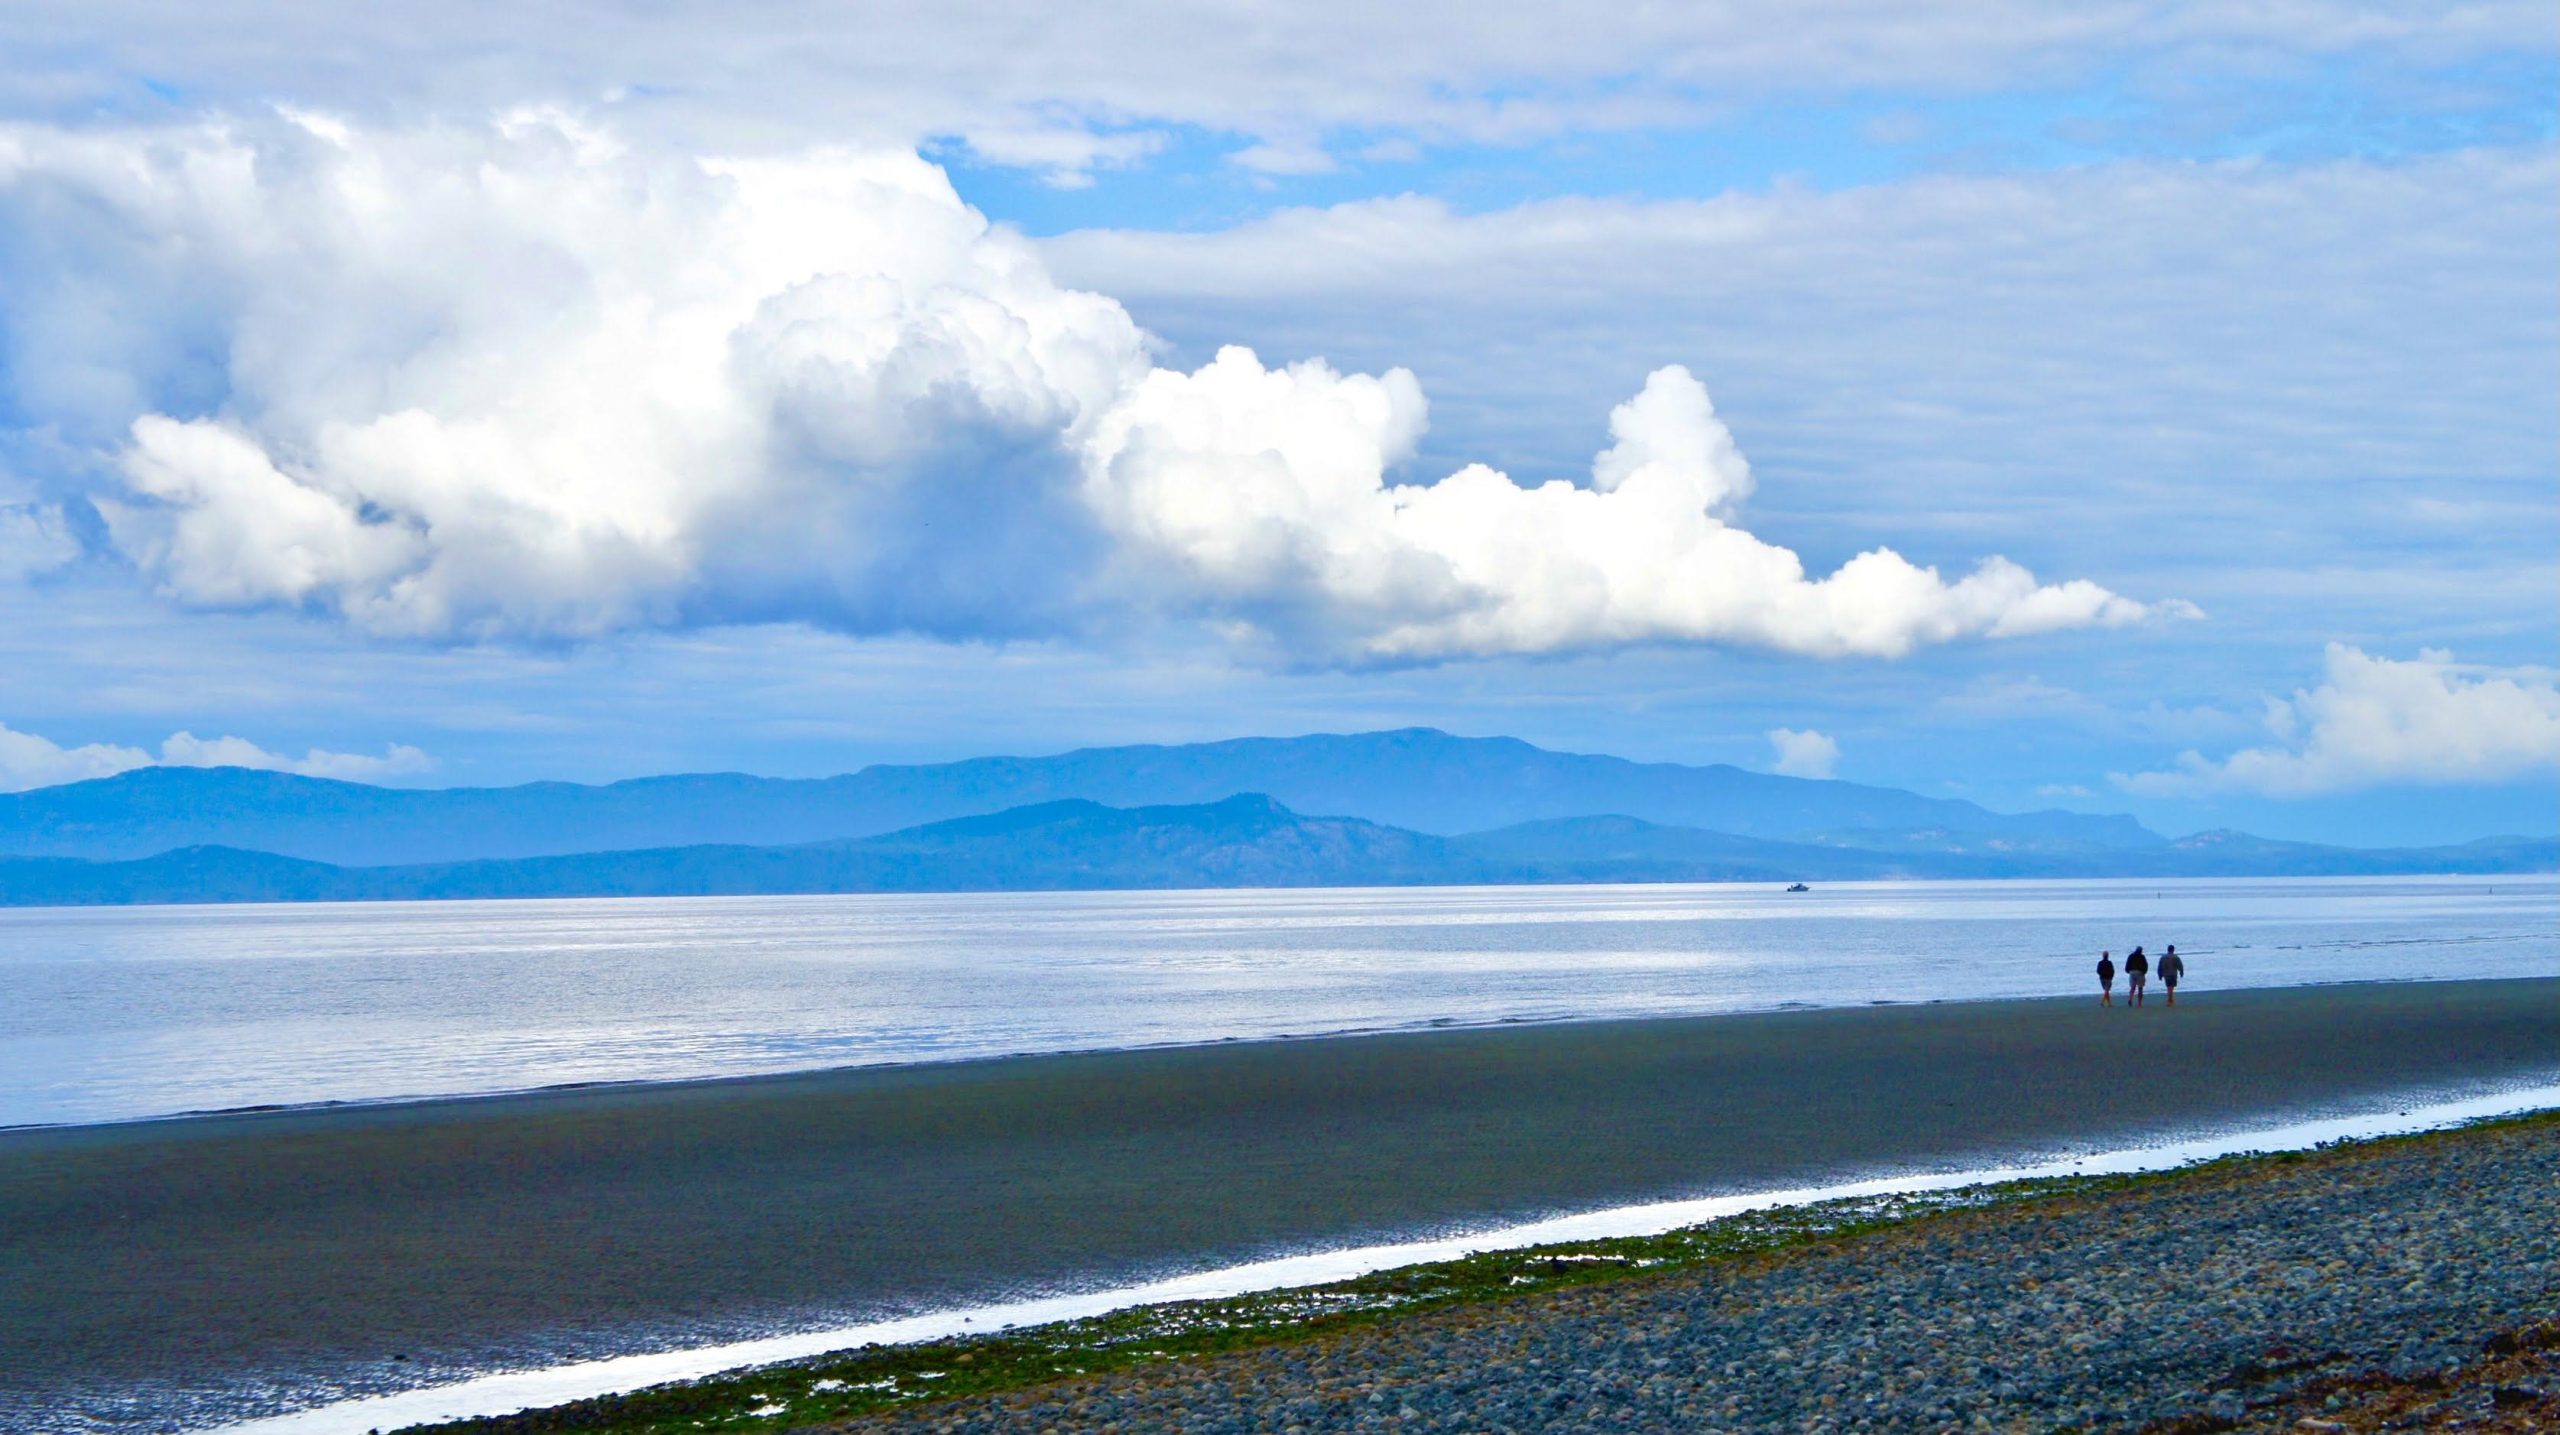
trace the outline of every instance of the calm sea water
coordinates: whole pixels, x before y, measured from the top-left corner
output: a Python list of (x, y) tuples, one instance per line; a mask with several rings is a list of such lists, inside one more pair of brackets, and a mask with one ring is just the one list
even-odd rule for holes
[(0, 910), (0, 1125), (103, 1121), (215, 1108), (498, 1091), (569, 1082), (651, 1079), (1416, 1026), (2088, 992), (2097, 951), (2176, 943), (2190, 960), (2190, 991), (2340, 981), (2560, 974), (2560, 877), (2464, 879), (1839, 884), (1796, 895), (1758, 886), (1660, 886), (812, 897)]

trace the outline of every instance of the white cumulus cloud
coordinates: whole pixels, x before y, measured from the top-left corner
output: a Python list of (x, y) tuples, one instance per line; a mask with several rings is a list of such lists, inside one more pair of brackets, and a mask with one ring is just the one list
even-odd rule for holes
[(2171, 770), (2114, 775), (2118, 787), (2148, 795), (2178, 795), (2231, 788), (2285, 797), (2351, 790), (2398, 782), (2433, 784), (2495, 782), (2535, 772), (2560, 771), (2560, 690), (2549, 671), (2467, 669), (2446, 652), (2427, 650), (2409, 662), (2374, 656), (2350, 645), (2330, 644), (2323, 684), (2268, 703), (2267, 726), (2274, 743), (2240, 750), (2216, 761), (2185, 752)]
[(1113, 299), (1056, 283), (1029, 244), (963, 205), (940, 169), (903, 150), (723, 161), (637, 147), (569, 115), (526, 110), (484, 127), (376, 131), (313, 115), (146, 131), (0, 130), (0, 236), (29, 258), (0, 300), (18, 407), (107, 456), (119, 490), (94, 496), (117, 544), (180, 601), (327, 611), (370, 633), (418, 639), (573, 639), (637, 628), (764, 620), (961, 639), (1095, 632), (1140, 613), (1205, 625), (1282, 664), (1410, 662), (1666, 642), (1738, 643), (1818, 656), (1898, 656), (1922, 644), (2136, 622), (2154, 610), (2083, 580), (2048, 585), (1996, 556), (1953, 578), (1878, 545), (1823, 576), (1737, 523), (1752, 473), (1695, 376), (1668, 366), (1609, 417), (1610, 442), (1581, 481), (1524, 482), (1477, 464), (1428, 483), (1404, 481), (1428, 408), (1410, 372), (1342, 373), (1316, 360), (1275, 368), (1237, 347), (1190, 373), (1156, 366), (1152, 342)]
[(1424, 428), (1424, 399), (1411, 374), (1342, 375), (1317, 362), (1268, 370), (1249, 351), (1231, 347), (1193, 374), (1156, 370), (1107, 415), (1089, 443), (1088, 490), (1111, 528), (1198, 604), (1305, 633), (1344, 635), (1363, 659), (1406, 660), (1560, 651), (1664, 640), (1742, 643), (1822, 656), (1898, 656), (1923, 643), (2137, 621), (2149, 610), (2085, 581), (2043, 587), (2025, 569), (1995, 558), (1953, 583), (1883, 547), (1858, 555), (1828, 577), (1810, 578), (1797, 555), (1732, 525), (1730, 513), (1751, 488), (1751, 472), (1700, 383), (1683, 367), (1662, 368), (1609, 419), (1614, 444), (1597, 456), (1585, 486), (1554, 479), (1530, 488), (1479, 464), (1425, 485), (1388, 482), (1387, 471), (1409, 457)]
[(1769, 731), (1767, 735), (1774, 752), (1773, 770), (1784, 775), (1808, 778), (1826, 779), (1833, 776), (1839, 755), (1839, 747), (1835, 739), (1817, 730), (1797, 730), (1781, 727)]
[(205, 739), (181, 730), (163, 741), (157, 753), (134, 747), (98, 742), (68, 748), (41, 736), (0, 725), (0, 791), (16, 791), (99, 778), (149, 766), (236, 767), (296, 773), (300, 775), (369, 782), (426, 772), (435, 764), (419, 747), (390, 743), (379, 756), (314, 748), (297, 757), (269, 751), (237, 735)]

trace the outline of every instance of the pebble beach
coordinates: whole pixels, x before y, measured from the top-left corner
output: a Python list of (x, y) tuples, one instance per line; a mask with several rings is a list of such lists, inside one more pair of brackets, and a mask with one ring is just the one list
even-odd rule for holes
[(2202, 1172), (2118, 1192), (1944, 1215), (1872, 1235), (1685, 1272), (1425, 1314), (1310, 1341), (1131, 1370), (1014, 1393), (896, 1410), (829, 1428), (846, 1431), (1426, 1431), (2295, 1430), (2560, 1429), (2560, 1118), (2546, 1116), (2474, 1130), (2368, 1144)]

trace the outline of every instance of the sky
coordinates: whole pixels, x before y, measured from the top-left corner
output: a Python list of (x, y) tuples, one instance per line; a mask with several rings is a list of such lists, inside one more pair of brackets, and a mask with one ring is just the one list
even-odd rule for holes
[(235, 763), (392, 784), (490, 784), (712, 769), (802, 776), (998, 752), (1422, 725), (1582, 750), (1878, 783), (2000, 807), (2130, 812), (2171, 835), (2218, 827), (2378, 846), (2560, 830), (2560, 33), (2543, 4), (1708, 3), (1603, 15), (1532, 5), (393, 4), (83, 2), (0, 8), (0, 790), (168, 763)]

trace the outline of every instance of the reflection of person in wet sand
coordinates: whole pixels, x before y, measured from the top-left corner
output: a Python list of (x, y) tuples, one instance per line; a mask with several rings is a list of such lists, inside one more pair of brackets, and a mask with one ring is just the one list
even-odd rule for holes
[(2174, 1006), (2177, 987), (2183, 976), (2185, 964), (2172, 943), (2166, 949), (2158, 965), (2157, 971), (2166, 994), (2166, 1005)]
[(2138, 946), (2129, 953), (2124, 965), (2124, 970), (2128, 980), (2128, 1005), (2137, 1007), (2144, 1004), (2145, 987), (2150, 964), (2142, 947)]
[(2102, 992), (2102, 1005), (2112, 1005), (2112, 991), (2116, 974), (2116, 968), (2110, 952), (2103, 952), (2095, 968)]

